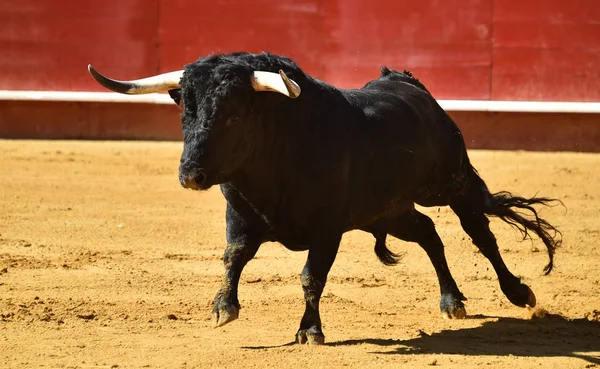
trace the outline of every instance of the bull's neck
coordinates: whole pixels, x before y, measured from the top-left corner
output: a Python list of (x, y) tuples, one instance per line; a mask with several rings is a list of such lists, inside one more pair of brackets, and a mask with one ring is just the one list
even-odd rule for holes
[(261, 128), (256, 137), (253, 151), (249, 156), (233, 183), (239, 191), (259, 196), (284, 199), (296, 193), (306, 192), (332, 173), (342, 169), (341, 163), (348, 165), (348, 151), (350, 145), (348, 131), (352, 125), (354, 107), (350, 106), (348, 101), (340, 91), (327, 85), (315, 84), (309, 88), (303, 87), (303, 95), (296, 99), (290, 99), (273, 109), (265, 111)]
[(340, 146), (345, 146), (345, 124), (349, 120), (339, 115), (349, 112), (348, 102), (340, 91), (330, 86), (313, 80), (311, 83), (302, 87), (302, 94), (296, 99), (280, 100), (278, 105), (264, 109), (259, 131), (255, 133), (253, 150), (243, 165), (237, 178), (233, 181), (240, 191), (246, 191), (271, 196), (282, 191), (288, 191), (303, 186), (314, 186), (315, 176), (328, 169), (321, 167), (323, 162), (340, 150)]

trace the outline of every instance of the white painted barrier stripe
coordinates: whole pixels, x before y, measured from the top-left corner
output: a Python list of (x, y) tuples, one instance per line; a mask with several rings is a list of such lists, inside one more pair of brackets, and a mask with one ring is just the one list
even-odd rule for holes
[(107, 102), (111, 103), (115, 102), (132, 103), (170, 104), (175, 104), (168, 94), (163, 94), (155, 93), (143, 95), (128, 95), (111, 92), (106, 92), (52, 91), (31, 91), (9, 90), (0, 90), (0, 100), (29, 101), (62, 101), (85, 102)]
[(475, 100), (438, 100), (439, 104), (447, 111), (478, 111), (501, 112), (522, 112), (545, 113), (600, 113), (600, 102), (562, 102), (540, 101), (497, 101)]
[[(476, 100), (438, 100), (439, 104), (447, 111), (478, 111), (501, 112), (522, 112), (545, 113), (600, 113), (600, 102), (560, 102), (538, 101), (498, 101)], [(142, 95), (126, 95), (110, 92), (81, 92), (59, 91), (34, 91), (0, 90), (0, 100), (27, 101), (62, 101), (85, 102), (132, 103), (167, 104), (175, 104), (167, 93), (157, 93)]]

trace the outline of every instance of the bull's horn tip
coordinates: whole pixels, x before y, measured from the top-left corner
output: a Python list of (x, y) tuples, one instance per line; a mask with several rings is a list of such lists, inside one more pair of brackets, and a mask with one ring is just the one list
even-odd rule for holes
[(289, 94), (290, 99), (291, 98), (297, 98), (300, 94), (300, 89), (296, 82), (289, 79), (289, 78), (282, 69), (279, 69), (279, 74), (283, 81)]
[(93, 75), (97, 74), (97, 72), (94, 67), (90, 64), (89, 63), (87, 68), (89, 73)]

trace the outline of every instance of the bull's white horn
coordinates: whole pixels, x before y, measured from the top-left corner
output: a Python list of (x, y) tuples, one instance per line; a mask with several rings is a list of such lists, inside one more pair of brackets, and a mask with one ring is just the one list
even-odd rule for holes
[(92, 65), (88, 65), (88, 71), (98, 83), (108, 89), (119, 93), (128, 94), (145, 94), (166, 91), (180, 88), (180, 80), (183, 74), (183, 70), (165, 73), (150, 77), (136, 80), (126, 81), (121, 81), (108, 78), (102, 75), (95, 70)]
[(271, 72), (259, 71), (254, 71), (251, 83), (255, 91), (271, 91), (280, 93), (291, 98), (295, 98), (299, 96), (301, 92), (299, 85), (294, 81), (288, 78), (286, 74), (280, 69), (279, 74)]

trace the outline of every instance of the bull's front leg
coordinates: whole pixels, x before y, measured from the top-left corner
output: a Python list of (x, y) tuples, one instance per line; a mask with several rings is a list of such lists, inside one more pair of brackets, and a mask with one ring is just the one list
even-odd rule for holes
[(253, 258), (258, 249), (258, 245), (253, 245), (233, 243), (228, 243), (227, 247), (224, 254), (224, 261), (225, 271), (222, 283), (213, 303), (213, 315), (215, 319), (215, 327), (220, 327), (238, 318), (240, 306), (238, 298), (238, 286), (242, 271), (247, 262)]
[(256, 234), (256, 228), (249, 227), (247, 222), (236, 212), (228, 205), (226, 215), (227, 227), (226, 231), (227, 235), (227, 246), (225, 250), (223, 259), (225, 271), (221, 286), (215, 297), (213, 304), (213, 315), (215, 319), (215, 327), (220, 327), (238, 318), (239, 314), (240, 306), (238, 298), (238, 285), (244, 267), (255, 255), (262, 242), (260, 238)]
[(301, 321), (299, 330), (296, 335), (296, 342), (300, 344), (308, 343), (311, 344), (324, 344), (324, 335), (322, 331), (321, 321), (319, 311), (319, 302), (326, 282), (327, 276), (337, 254), (341, 236), (333, 240), (326, 242), (321, 242), (311, 245), (308, 255), (307, 261), (301, 275), (301, 281), (306, 305), (304, 314)]

